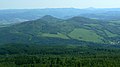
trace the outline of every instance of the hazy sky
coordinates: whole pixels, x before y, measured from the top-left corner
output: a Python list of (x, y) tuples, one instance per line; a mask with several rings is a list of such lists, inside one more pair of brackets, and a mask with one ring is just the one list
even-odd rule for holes
[(29, 8), (27, 9), (34, 8), (72, 8), (70, 7), (77, 8), (86, 8), (90, 7), (103, 8), (119, 8), (120, 6), (120, 0), (0, 0), (0, 9), (22, 9)]

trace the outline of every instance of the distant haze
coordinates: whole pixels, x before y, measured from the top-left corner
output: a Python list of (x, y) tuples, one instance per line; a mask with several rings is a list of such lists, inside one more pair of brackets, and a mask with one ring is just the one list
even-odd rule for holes
[(98, 8), (119, 8), (120, 6), (120, 0), (0, 0), (0, 9), (29, 9), (44, 8), (72, 8), (70, 7), (75, 8), (87, 8), (91, 7)]

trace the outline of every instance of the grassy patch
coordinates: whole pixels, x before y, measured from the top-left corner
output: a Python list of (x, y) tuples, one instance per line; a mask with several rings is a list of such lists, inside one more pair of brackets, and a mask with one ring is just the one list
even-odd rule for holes
[(94, 27), (99, 26), (98, 24), (85, 24), (85, 25)]
[(116, 23), (120, 24), (120, 20), (118, 21), (111, 21), (109, 22)]
[(110, 32), (106, 30), (105, 29), (105, 33), (109, 36), (107, 37), (113, 37), (118, 36), (118, 35)]
[(58, 38), (69, 39), (66, 35), (59, 33), (55, 34), (46, 33), (42, 34), (42, 36), (47, 37), (53, 37)]
[(102, 42), (101, 38), (102, 40), (102, 37), (101, 37), (94, 32), (95, 31), (84, 29), (74, 29), (74, 31), (73, 31), (68, 35), (71, 37), (75, 39), (87, 41), (98, 42)]
[(112, 25), (120, 25), (120, 21), (109, 21), (112, 22), (108, 24)]

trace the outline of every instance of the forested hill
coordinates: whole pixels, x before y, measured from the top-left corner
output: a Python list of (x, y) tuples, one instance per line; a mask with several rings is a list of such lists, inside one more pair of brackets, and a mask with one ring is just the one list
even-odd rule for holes
[(74, 43), (81, 41), (98, 43), (111, 44), (119, 44), (120, 32), (116, 30), (120, 30), (120, 29), (117, 24), (111, 23), (113, 22), (108, 22), (92, 19), (82, 17), (78, 16), (73, 17), (65, 20), (61, 19), (48, 15), (47, 15), (41, 18), (36, 20), (28, 21), (17, 24), (15, 24), (11, 26), (0, 28), (0, 42), (1, 44), (8, 43), (34, 43), (41, 44), (48, 43), (46, 44), (62, 43), (69, 43), (76, 42)]

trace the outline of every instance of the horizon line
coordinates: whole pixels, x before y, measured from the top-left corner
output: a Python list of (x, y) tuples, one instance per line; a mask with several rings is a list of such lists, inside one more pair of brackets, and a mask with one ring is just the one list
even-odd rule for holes
[(0, 10), (22, 10), (27, 9), (25, 10), (34, 9), (120, 9), (120, 7), (110, 7), (112, 8), (108, 7), (103, 8), (101, 7), (97, 7), (99, 8), (93, 7), (82, 8), (70, 7), (62, 7), (64, 8), (60, 7), (56, 8), (58, 7), (49, 7), (51, 8), (47, 7), (49, 8), (1, 8)]

